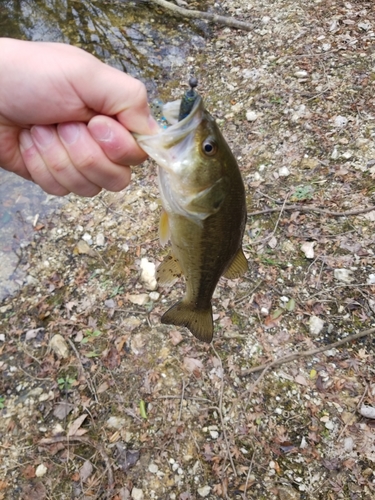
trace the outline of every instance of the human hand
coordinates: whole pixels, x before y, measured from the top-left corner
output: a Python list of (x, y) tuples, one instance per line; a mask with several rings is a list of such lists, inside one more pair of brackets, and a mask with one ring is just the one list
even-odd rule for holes
[(63, 44), (32, 42), (0, 38), (0, 166), (33, 181), (50, 194), (63, 195), (73, 192), (83, 196), (95, 196), (102, 188), (118, 192), (130, 183), (130, 165), (140, 164), (147, 155), (140, 149), (131, 133), (150, 134), (157, 132), (158, 126), (149, 113), (146, 89), (141, 82), (101, 62), (93, 56), (78, 48)]

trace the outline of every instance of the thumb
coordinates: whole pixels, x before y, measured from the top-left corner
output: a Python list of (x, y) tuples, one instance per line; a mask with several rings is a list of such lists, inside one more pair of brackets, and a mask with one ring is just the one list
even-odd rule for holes
[(138, 80), (118, 70), (96, 60), (99, 65), (95, 65), (95, 73), (94, 77), (87, 73), (84, 79), (80, 79), (79, 84), (79, 88), (75, 87), (80, 94), (86, 105), (99, 114), (116, 117), (125, 128), (134, 133), (143, 134), (156, 134), (160, 127), (151, 115), (147, 100), (147, 93), (145, 85)]

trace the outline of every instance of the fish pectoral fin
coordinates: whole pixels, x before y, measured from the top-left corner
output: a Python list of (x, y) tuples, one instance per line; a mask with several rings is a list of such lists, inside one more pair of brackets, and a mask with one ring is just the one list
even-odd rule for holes
[(173, 306), (162, 316), (161, 321), (163, 324), (167, 324), (187, 327), (196, 338), (202, 341), (209, 343), (212, 341), (213, 335), (213, 324), (212, 309), (211, 305), (208, 309), (202, 310), (197, 310), (193, 304), (186, 303), (182, 300)]
[(182, 273), (180, 265), (177, 259), (170, 254), (169, 254), (159, 266), (156, 272), (156, 278), (159, 285), (169, 287), (171, 286), (181, 277)]
[(167, 212), (163, 209), (160, 217), (159, 226), (159, 234), (160, 244), (164, 247), (169, 240), (170, 238), (170, 230), (168, 216)]
[(188, 203), (185, 208), (189, 213), (200, 213), (207, 214), (207, 216), (211, 215), (217, 212), (221, 207), (226, 197), (228, 191), (227, 186), (227, 178), (223, 177), (217, 181), (210, 187), (200, 192), (192, 198)]
[(229, 279), (234, 279), (240, 277), (247, 272), (248, 268), (248, 263), (246, 258), (243, 252), (242, 248), (240, 248), (237, 253), (230, 265), (223, 275), (225, 277)]

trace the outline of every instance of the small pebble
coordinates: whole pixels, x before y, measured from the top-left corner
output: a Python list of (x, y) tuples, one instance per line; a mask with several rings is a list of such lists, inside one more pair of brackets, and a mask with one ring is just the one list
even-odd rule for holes
[(334, 269), (334, 276), (336, 280), (341, 281), (345, 283), (350, 284), (354, 279), (352, 276), (353, 272), (351, 270), (345, 269)]
[(149, 296), (151, 300), (156, 301), (160, 298), (160, 293), (155, 291), (154, 291), (150, 293)]
[(314, 335), (318, 335), (320, 333), (324, 326), (324, 321), (318, 317), (313, 315), (309, 317), (309, 327), (310, 333)]
[(90, 245), (94, 242), (93, 241), (91, 235), (88, 233), (84, 233), (82, 237), (83, 240)]
[(333, 421), (330, 420), (325, 423), (325, 428), (329, 430), (333, 430), (334, 429), (334, 425)]
[(36, 478), (37, 477), (41, 477), (45, 475), (47, 471), (47, 467), (43, 464), (39, 464), (35, 471)]
[(339, 115), (335, 117), (334, 122), (333, 122), (335, 127), (340, 128), (347, 126), (348, 120), (346, 117)]
[(211, 487), (207, 485), (202, 487), (201, 487), (197, 489), (197, 491), (200, 497), (204, 498), (208, 496), (211, 490)]
[(294, 76), (298, 78), (305, 78), (309, 76), (307, 75), (309, 75), (307, 71), (303, 70), (299, 70), (294, 73)]
[(352, 437), (346, 437), (344, 441), (344, 450), (347, 452), (351, 452), (353, 450), (354, 446), (354, 442)]
[(281, 167), (278, 171), (278, 175), (281, 177), (286, 177), (290, 175), (290, 173), (289, 169), (285, 166)]
[(363, 405), (360, 410), (360, 414), (364, 417), (370, 419), (375, 419), (375, 407)]
[(131, 494), (131, 498), (134, 500), (143, 500), (144, 498), (144, 494), (142, 490), (138, 488), (134, 487), (132, 490)]
[(99, 246), (104, 246), (105, 244), (105, 238), (103, 233), (99, 233), (96, 237), (96, 245)]
[(131, 294), (127, 296), (129, 297), (128, 298), (131, 303), (138, 305), (145, 305), (149, 300), (149, 295), (147, 294)]
[(148, 468), (149, 472), (154, 473), (152, 474), (156, 474), (158, 471), (159, 470), (157, 465), (154, 463), (150, 463)]
[(249, 111), (246, 112), (246, 119), (249, 121), (256, 121), (256, 120), (258, 117), (257, 113), (254, 111), (249, 110)]

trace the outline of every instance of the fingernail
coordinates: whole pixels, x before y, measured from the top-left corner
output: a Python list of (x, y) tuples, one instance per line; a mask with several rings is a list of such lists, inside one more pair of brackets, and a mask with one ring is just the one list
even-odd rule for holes
[(106, 124), (108, 123), (102, 123), (99, 121), (91, 123), (90, 128), (90, 132), (93, 137), (96, 141), (103, 142), (110, 142), (113, 138), (113, 132), (111, 128)]
[(155, 133), (159, 132), (160, 127), (158, 123), (150, 113), (148, 120), (148, 124), (151, 131), (151, 132)]
[(34, 146), (34, 142), (33, 141), (29, 130), (22, 130), (19, 135), (20, 147), (21, 151), (23, 151), (27, 150), (33, 146)]
[(52, 141), (54, 137), (54, 134), (51, 126), (33, 126), (31, 129), (31, 135), (35, 142), (41, 147), (45, 147), (49, 145)]
[(60, 137), (64, 142), (70, 145), (74, 144), (77, 140), (79, 136), (80, 132), (80, 125), (76, 123), (62, 123), (64, 124), (59, 124), (57, 129)]

